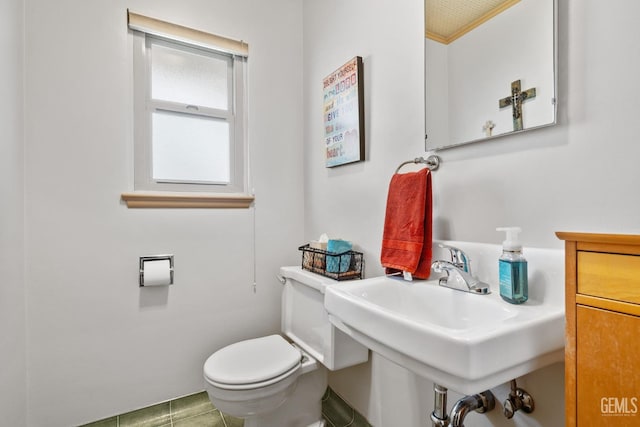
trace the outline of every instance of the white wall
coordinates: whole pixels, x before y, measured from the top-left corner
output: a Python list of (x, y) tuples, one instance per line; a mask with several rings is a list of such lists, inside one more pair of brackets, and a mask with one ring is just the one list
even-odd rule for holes
[[(619, 3), (616, 8), (597, 1), (567, 0), (559, 4), (559, 124), (550, 128), (439, 152), (442, 166), (434, 175), (434, 238), (476, 242), (499, 243), (503, 237), (494, 228), (501, 225), (521, 225), (525, 247), (562, 248), (562, 244), (553, 233), (558, 230), (640, 233), (638, 190), (640, 146), (636, 141), (640, 132), (640, 100), (632, 95), (640, 90), (640, 48), (635, 18), (640, 12), (640, 4), (630, 0)], [(424, 154), (422, 135), (423, 91), (422, 56), (424, 51), (422, 31), (422, 2), (378, 1), (374, 9), (365, 0), (315, 2), (310, 0), (304, 2), (305, 144), (305, 237), (309, 239), (324, 231), (354, 240), (365, 253), (368, 277), (382, 273), (379, 256), (388, 179), (400, 162)], [(374, 355), (372, 362), (331, 376), (330, 383), (377, 426), (428, 426), (426, 416), (432, 409), (431, 384)], [(365, 57), (367, 162), (326, 170), (323, 165), (320, 84), (322, 77), (356, 53)], [(532, 416), (517, 415), (514, 424), (495, 412), (486, 417), (472, 414), (468, 425), (563, 426), (563, 365), (557, 364), (523, 378), (522, 385), (538, 399), (538, 408)], [(393, 423), (388, 421), (391, 414), (407, 414)]]
[(425, 38), (425, 115), (427, 142), (429, 144), (437, 144), (447, 141), (451, 141), (450, 132), (449, 79), (449, 50), (447, 45)]
[(434, 177), (436, 200), (436, 217), (435, 234), (437, 238), (499, 243), (501, 234), (495, 232), (494, 227), (507, 224), (521, 225), (524, 230), (522, 236), (525, 246), (562, 247), (562, 243), (553, 235), (556, 230), (573, 230), (591, 232), (639, 233), (640, 200), (635, 196), (640, 175), (638, 165), (640, 146), (637, 142), (640, 124), (636, 117), (640, 111), (640, 101), (637, 97), (622, 95), (637, 92), (640, 86), (637, 76), (640, 69), (640, 46), (636, 41), (638, 34), (633, 18), (640, 10), (640, 5), (630, 0), (621, 2), (615, 9), (598, 2), (569, 0), (559, 3), (559, 123), (554, 127), (441, 152), (443, 166)]
[[(297, 247), (303, 241), (302, 137), (302, 5), (296, 0), (249, 1), (158, 0), (105, 1), (101, 2), (26, 0), (26, 276), (28, 308), (29, 426), (68, 426), (87, 422), (204, 389), (202, 363), (213, 351), (233, 341), (280, 331), (280, 285), (275, 276), (279, 266), (299, 263)], [(255, 208), (244, 210), (129, 210), (120, 200), (120, 193), (133, 190), (131, 39), (126, 27), (126, 9), (249, 42), (250, 48), (249, 73), (251, 169), (256, 196)], [(138, 256), (163, 253), (174, 253), (176, 285), (163, 289), (138, 289), (137, 278)], [(257, 292), (253, 290), (255, 261)], [(254, 239), (257, 258), (253, 257)]]
[(24, 203), (23, 96), (23, 10), (24, 4), (22, 0), (9, 0), (0, 3), (0, 50), (3, 56), (0, 66), (0, 125), (1, 132), (0, 143), (2, 155), (0, 155), (0, 197), (1, 201), (0, 224), (0, 411), (3, 424), (16, 426), (25, 425), (26, 407), (26, 333), (24, 271)]
[[(369, 2), (361, 0), (317, 2), (308, 0), (304, 2), (304, 22), (305, 42), (304, 46), (305, 146), (305, 231), (307, 239), (316, 238), (322, 233), (351, 240), (365, 252), (368, 273), (378, 270), (379, 248), (388, 180), (399, 163), (423, 153), (424, 111), (424, 63), (422, 27), (422, 5), (420, 1), (399, 3), (387, 0), (378, 0), (373, 8)], [(364, 64), (366, 161), (330, 169), (325, 168), (322, 114), (322, 79), (356, 55), (361, 56)]]

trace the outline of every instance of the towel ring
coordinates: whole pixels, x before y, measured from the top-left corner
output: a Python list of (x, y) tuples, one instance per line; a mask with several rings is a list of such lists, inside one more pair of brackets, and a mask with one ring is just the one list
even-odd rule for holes
[(406, 161), (399, 165), (395, 172), (397, 174), (402, 167), (408, 164), (422, 164), (426, 165), (426, 167), (432, 171), (438, 170), (440, 164), (440, 160), (439, 156), (435, 155), (431, 155), (426, 159), (422, 158), (424, 157), (419, 157), (412, 160)]

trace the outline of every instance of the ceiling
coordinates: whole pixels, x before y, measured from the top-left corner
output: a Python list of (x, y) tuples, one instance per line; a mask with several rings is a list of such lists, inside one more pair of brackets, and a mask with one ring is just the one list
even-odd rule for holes
[(445, 44), (448, 44), (502, 12), (520, 1), (521, 0), (425, 0), (426, 28), (426, 37)]

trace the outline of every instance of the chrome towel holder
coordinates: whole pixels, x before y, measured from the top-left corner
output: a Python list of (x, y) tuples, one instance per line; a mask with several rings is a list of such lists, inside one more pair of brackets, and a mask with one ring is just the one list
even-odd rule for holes
[(406, 161), (399, 165), (395, 172), (397, 174), (402, 167), (409, 164), (422, 164), (426, 165), (426, 167), (432, 171), (438, 170), (440, 164), (440, 160), (439, 156), (435, 155), (429, 155), (426, 160), (422, 157), (419, 157), (412, 160)]

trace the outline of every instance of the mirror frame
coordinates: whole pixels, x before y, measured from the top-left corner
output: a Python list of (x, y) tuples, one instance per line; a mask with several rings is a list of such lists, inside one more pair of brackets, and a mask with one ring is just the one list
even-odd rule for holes
[[(557, 124), (558, 110), (558, 0), (552, 0), (553, 4), (553, 53), (552, 57), (553, 65), (553, 83), (554, 97), (552, 98), (553, 114), (553, 120), (549, 123), (525, 128), (521, 130), (517, 130), (461, 142), (448, 142), (441, 144), (429, 146), (429, 133), (427, 127), (427, 119), (426, 115), (427, 109), (427, 86), (425, 82), (424, 98), (425, 106), (425, 152), (435, 152), (443, 150), (467, 145), (480, 142), (491, 141), (501, 138), (517, 135), (530, 131), (549, 127)], [(427, 66), (428, 59), (426, 53), (426, 44), (424, 50), (424, 78), (426, 81)], [(428, 0), (424, 0), (424, 11), (425, 17), (424, 22), (423, 35), (426, 43), (426, 4)]]

